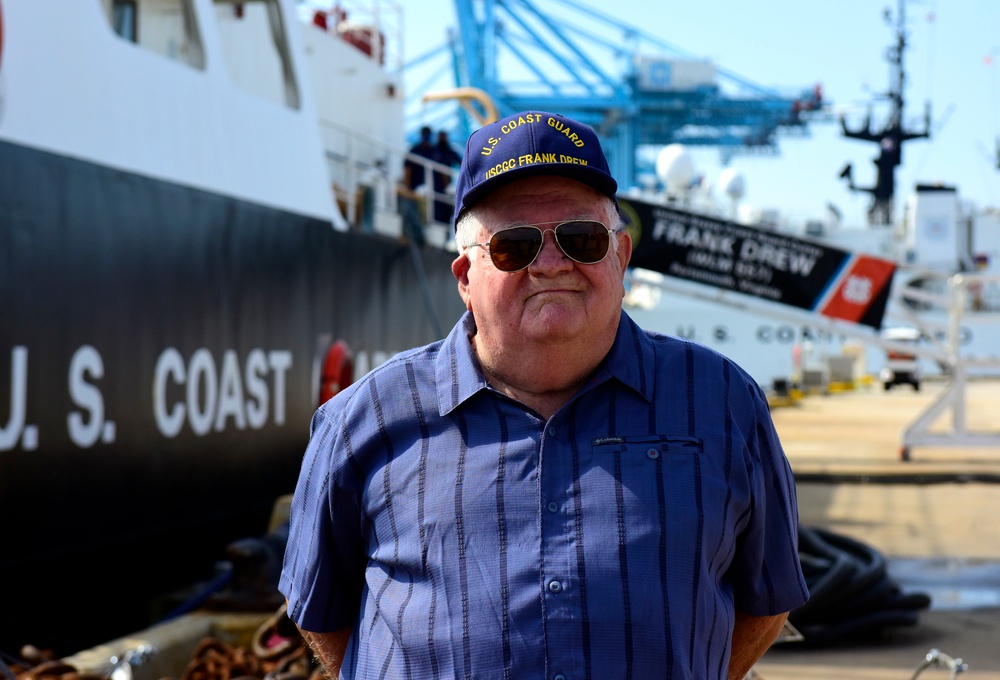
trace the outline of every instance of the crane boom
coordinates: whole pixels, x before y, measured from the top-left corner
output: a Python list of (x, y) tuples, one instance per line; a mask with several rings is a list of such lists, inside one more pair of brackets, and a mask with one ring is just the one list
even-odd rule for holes
[[(635, 186), (637, 170), (636, 150), (642, 146), (663, 146), (674, 143), (717, 147), (726, 156), (744, 152), (776, 153), (780, 133), (792, 131), (808, 135), (808, 124), (827, 115), (820, 87), (801, 89), (799, 95), (785, 95), (697, 57), (657, 37), (576, 0), (454, 0), (459, 27), (451, 41), (455, 80), (441, 89), (475, 88), (489, 95), (501, 116), (521, 110), (555, 110), (593, 126), (602, 140), (611, 168), (623, 187)], [(461, 117), (454, 121), (455, 140), (466, 136), (469, 120)], [(426, 103), (426, 92), (410, 93)]]

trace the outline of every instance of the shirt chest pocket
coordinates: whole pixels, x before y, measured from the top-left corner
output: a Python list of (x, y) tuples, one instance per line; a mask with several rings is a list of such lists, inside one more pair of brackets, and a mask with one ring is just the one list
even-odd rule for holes
[(592, 467), (587, 468), (582, 484), (582, 495), (600, 496), (604, 508), (614, 508), (630, 539), (650, 541), (648, 549), (653, 550), (658, 543), (662, 527), (671, 527), (670, 536), (679, 536), (683, 527), (696, 525), (697, 519), (692, 510), (700, 505), (697, 496), (703, 485), (702, 473), (706, 463), (704, 454), (705, 444), (701, 438), (685, 435), (654, 434), (605, 437), (592, 440), (591, 455)]
[(700, 456), (705, 448), (702, 438), (684, 435), (652, 434), (650, 435), (635, 435), (600, 437), (592, 440), (592, 451), (595, 456), (619, 456), (629, 460), (631, 464), (639, 464), (644, 460), (652, 461), (680, 459)]
[(630, 435), (596, 438), (592, 440), (591, 461), (596, 469), (601, 469), (625, 486), (636, 491), (643, 490), (639, 495), (644, 496), (655, 488), (691, 480), (699, 475), (704, 451), (704, 443), (701, 438), (685, 435), (661, 434)]

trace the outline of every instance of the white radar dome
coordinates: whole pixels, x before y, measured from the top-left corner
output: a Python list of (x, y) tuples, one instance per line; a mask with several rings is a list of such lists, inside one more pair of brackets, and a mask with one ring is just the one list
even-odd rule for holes
[(690, 186), (695, 176), (695, 168), (693, 159), (686, 147), (680, 144), (672, 144), (665, 147), (659, 152), (656, 162), (656, 175), (671, 193), (685, 192)]
[(739, 201), (746, 193), (746, 182), (742, 173), (733, 168), (726, 168), (720, 173), (718, 181), (720, 189), (733, 201)]

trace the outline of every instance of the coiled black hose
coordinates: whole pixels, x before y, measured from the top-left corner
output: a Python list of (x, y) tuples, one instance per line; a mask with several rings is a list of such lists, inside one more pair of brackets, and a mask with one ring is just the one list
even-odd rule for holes
[(851, 538), (821, 528), (799, 525), (799, 557), (810, 593), (810, 601), (790, 613), (789, 620), (803, 636), (802, 644), (819, 646), (840, 642), (877, 641), (883, 639), (891, 627), (916, 625), (920, 611), (929, 607), (932, 599), (925, 593), (904, 594), (899, 585), (888, 573), (884, 556), (872, 547)]

